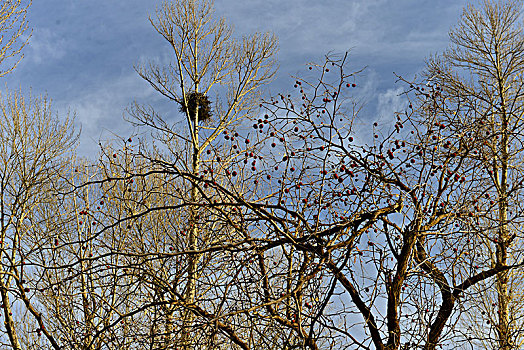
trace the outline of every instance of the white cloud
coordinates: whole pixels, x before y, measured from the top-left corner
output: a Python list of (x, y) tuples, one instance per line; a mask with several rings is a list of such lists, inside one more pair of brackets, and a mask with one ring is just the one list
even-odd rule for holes
[(388, 123), (393, 125), (395, 120), (395, 113), (406, 109), (407, 101), (404, 95), (402, 95), (404, 89), (400, 87), (397, 88), (392, 88), (388, 89), (384, 92), (379, 94), (377, 98), (377, 114), (379, 118), (379, 122), (384, 125)]
[(48, 63), (53, 60), (58, 60), (65, 56), (66, 52), (66, 40), (60, 37), (57, 33), (45, 28), (40, 28), (33, 31), (33, 34), (29, 41), (28, 51), (25, 58), (30, 60), (37, 64), (39, 64), (43, 62)]
[(132, 126), (122, 118), (126, 109), (132, 103), (134, 99), (151, 101), (155, 99), (154, 92), (137, 74), (133, 72), (110, 81), (101, 82), (89, 90), (75, 96), (65, 105), (59, 106), (60, 109), (70, 109), (76, 116), (76, 120), (77, 127), (82, 127), (82, 133), (78, 153), (85, 156), (92, 156), (96, 154), (98, 150), (98, 143), (114, 139), (115, 136), (122, 137), (128, 137), (133, 131)]
[[(460, 10), (467, 0), (443, 0), (439, 2), (400, 0), (337, 0), (329, 1), (297, 0), (292, 1), (266, 0), (253, 0), (242, 2), (230, 0), (215, 1), (216, 14), (225, 16), (228, 22), (235, 25), (236, 35), (246, 35), (255, 31), (274, 31), (280, 41), (280, 52), (278, 56), (280, 72), (271, 90), (275, 92), (287, 91), (290, 86), (289, 74), (303, 74), (305, 62), (322, 62), (326, 53), (330, 51), (338, 53), (351, 49), (349, 70), (370, 67), (356, 78), (357, 89), (351, 90), (357, 100), (366, 105), (358, 121), (366, 135), (370, 134), (369, 127), (375, 120), (392, 121), (395, 113), (407, 105), (398, 94), (401, 90), (394, 83), (393, 71), (409, 78), (424, 65), (424, 58), (431, 53), (440, 51), (446, 46), (448, 28), (459, 20)], [(93, 0), (86, 2), (54, 0), (34, 3), (29, 15), (34, 31), (23, 61), (14, 73), (6, 78), (10, 85), (32, 86), (35, 92), (48, 92), (60, 109), (76, 111), (78, 123), (83, 125), (83, 143), (96, 144), (101, 135), (108, 135), (106, 128), (119, 133), (129, 126), (121, 120), (124, 110), (135, 97), (157, 107), (161, 100), (132, 70), (132, 63), (152, 61), (165, 65), (173, 60), (169, 46), (154, 30), (147, 21), (147, 14), (154, 14), (154, 4), (161, 4), (160, 0), (143, 1), (139, 0), (113, 1)]]

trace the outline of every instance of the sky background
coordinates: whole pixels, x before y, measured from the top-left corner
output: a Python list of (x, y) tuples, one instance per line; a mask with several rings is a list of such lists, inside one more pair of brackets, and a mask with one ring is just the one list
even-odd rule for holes
[[(110, 139), (115, 135), (125, 137), (134, 131), (123, 118), (126, 109), (134, 100), (167, 110), (171, 108), (161, 96), (136, 74), (132, 65), (145, 61), (168, 62), (173, 58), (167, 42), (159, 36), (148, 21), (148, 15), (154, 15), (155, 7), (161, 4), (160, 0), (38, 0), (33, 2), (28, 14), (29, 24), (33, 31), (22, 61), (14, 72), (3, 79), (10, 89), (21, 89), (34, 95), (47, 94), (53, 101), (54, 110), (62, 117), (69, 111), (76, 114), (76, 126), (83, 129), (78, 153), (82, 155), (96, 155), (98, 142)], [(395, 111), (404, 108), (406, 103), (399, 94), (403, 86), (396, 84), (394, 72), (410, 79), (424, 67), (424, 61), (429, 55), (441, 52), (448, 46), (448, 30), (458, 22), (464, 6), (468, 3), (476, 4), (480, 1), (444, 0), (334, 0), (329, 1), (309, 0), (215, 0), (216, 15), (225, 17), (239, 36), (259, 32), (272, 31), (279, 39), (279, 69), (276, 79), (268, 88), (272, 94), (291, 92), (294, 79), (289, 76), (303, 74), (307, 62), (322, 62), (327, 52), (342, 53), (350, 49), (350, 69), (355, 70), (367, 67), (357, 79), (358, 87), (356, 92), (367, 105), (360, 116), (362, 120), (371, 122), (378, 119), (391, 119)], [(173, 113), (177, 113), (177, 106), (172, 106)]]

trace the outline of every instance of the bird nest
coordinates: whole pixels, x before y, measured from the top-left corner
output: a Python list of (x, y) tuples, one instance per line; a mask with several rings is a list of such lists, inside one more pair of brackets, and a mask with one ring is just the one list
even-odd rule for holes
[[(205, 122), (210, 120), (212, 116), (211, 107), (210, 108), (211, 103), (208, 98), (205, 94), (193, 91), (186, 94), (185, 97), (185, 102), (183, 98), (179, 101), (180, 105), (180, 111), (184, 113), (189, 112), (189, 116), (192, 121), (196, 121), (196, 113), (198, 107), (198, 120)], [(187, 101), (187, 106), (185, 105)]]

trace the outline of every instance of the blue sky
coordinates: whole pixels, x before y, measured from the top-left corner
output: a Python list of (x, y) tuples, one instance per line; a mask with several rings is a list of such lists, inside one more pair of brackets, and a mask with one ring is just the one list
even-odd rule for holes
[[(98, 141), (110, 139), (113, 133), (124, 137), (133, 131), (123, 119), (124, 109), (135, 100), (155, 106), (166, 103), (134, 71), (133, 64), (148, 60), (167, 62), (171, 56), (168, 44), (154, 31), (147, 18), (162, 1), (152, 0), (47, 0), (34, 2), (28, 16), (33, 33), (23, 59), (16, 71), (3, 79), (10, 89), (32, 90), (33, 96), (47, 93), (59, 115), (64, 115), (69, 111), (76, 113), (76, 124), (83, 127), (79, 153), (83, 155), (94, 154)], [(368, 105), (361, 116), (362, 120), (388, 119), (406, 103), (398, 96), (401, 86), (395, 83), (394, 72), (410, 78), (423, 68), (425, 57), (443, 51), (448, 44), (448, 29), (456, 24), (467, 1), (459, 0), (337, 0), (330, 1), (288, 0), (283, 2), (278, 0), (215, 0), (217, 16), (223, 16), (234, 26), (236, 35), (248, 34), (257, 31), (272, 31), (279, 39), (280, 50), (278, 57), (280, 68), (276, 79), (269, 87), (274, 94), (291, 90), (293, 81), (290, 75), (300, 75), (306, 62), (320, 62), (328, 51), (340, 52), (351, 50), (351, 67), (356, 70), (368, 66), (358, 79), (359, 93)], [(468, 1), (475, 4), (479, 1)]]

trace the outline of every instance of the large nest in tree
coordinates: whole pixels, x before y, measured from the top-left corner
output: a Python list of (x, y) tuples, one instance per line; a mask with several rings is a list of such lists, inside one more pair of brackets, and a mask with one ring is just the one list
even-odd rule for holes
[[(192, 121), (195, 121), (197, 108), (198, 108), (198, 121), (209, 121), (212, 116), (211, 108), (210, 107), (211, 103), (206, 95), (202, 93), (192, 91), (186, 94), (187, 108), (189, 111), (189, 116)], [(186, 113), (186, 105), (184, 99), (181, 99), (179, 102), (181, 106), (180, 107), (180, 112)]]

